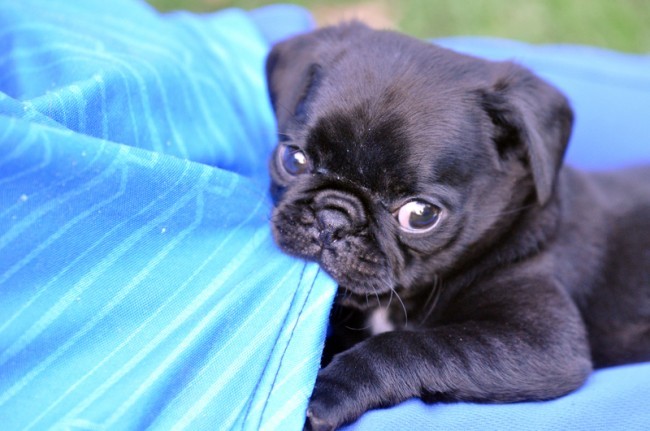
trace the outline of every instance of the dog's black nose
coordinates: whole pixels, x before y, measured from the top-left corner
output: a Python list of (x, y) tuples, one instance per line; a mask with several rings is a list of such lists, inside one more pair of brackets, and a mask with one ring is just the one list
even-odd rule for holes
[(357, 230), (367, 222), (367, 218), (365, 212), (362, 202), (355, 196), (350, 193), (338, 190), (327, 189), (318, 193), (314, 198), (313, 207), (320, 232), (319, 236), (319, 240), (323, 246), (330, 246), (336, 241)]
[(320, 229), (319, 239), (324, 246), (330, 246), (335, 241), (343, 237), (349, 230), (351, 225), (351, 221), (344, 208), (338, 207), (329, 207), (319, 210), (316, 216)]

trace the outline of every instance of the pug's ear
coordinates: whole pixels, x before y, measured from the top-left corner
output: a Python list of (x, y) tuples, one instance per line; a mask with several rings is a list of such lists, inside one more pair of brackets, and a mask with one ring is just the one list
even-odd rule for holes
[[(357, 22), (352, 22), (345, 24), (319, 29), (315, 31), (293, 37), (275, 45), (268, 56), (266, 62), (266, 75), (268, 88), (271, 101), (278, 123), (279, 130), (286, 130), (286, 126), (291, 122), (303, 123), (307, 120), (309, 103), (317, 92), (324, 76), (322, 64), (328, 64), (335, 60), (336, 54), (330, 47), (339, 46), (341, 50), (345, 50), (345, 43), (332, 43), (345, 41), (348, 37), (352, 37), (354, 32), (367, 30), (366, 26)], [(330, 46), (327, 50), (320, 48)]]
[(501, 157), (511, 157), (516, 154), (528, 163), (534, 183), (538, 202), (542, 205), (546, 203), (552, 194), (556, 178), (562, 163), (571, 133), (573, 121), (573, 113), (568, 101), (561, 92), (526, 69), (511, 63), (496, 63), (493, 84), (483, 94), (484, 106), (497, 128), (495, 139)]
[(306, 120), (306, 106), (310, 97), (316, 89), (322, 76), (322, 68), (316, 61), (315, 51), (319, 43), (318, 37), (311, 33), (304, 35), (298, 36), (275, 45), (266, 60), (266, 75), (270, 99), (278, 122), (279, 129), (283, 131), (290, 120), (302, 123)]

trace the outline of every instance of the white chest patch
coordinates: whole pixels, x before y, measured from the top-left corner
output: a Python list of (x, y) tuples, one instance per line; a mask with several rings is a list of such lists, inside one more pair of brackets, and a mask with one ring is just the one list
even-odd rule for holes
[(379, 307), (370, 315), (368, 323), (372, 335), (380, 334), (386, 332), (392, 331), (395, 329), (394, 325), (390, 322), (387, 309), (383, 307)]

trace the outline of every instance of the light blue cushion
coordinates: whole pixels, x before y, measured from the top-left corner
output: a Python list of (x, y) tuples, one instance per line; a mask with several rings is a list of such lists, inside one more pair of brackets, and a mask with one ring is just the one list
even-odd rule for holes
[(650, 364), (637, 364), (601, 370), (594, 373), (583, 387), (573, 394), (552, 401), (493, 405), (465, 403), (427, 405), (419, 400), (409, 400), (393, 408), (368, 412), (345, 430), (366, 431), (376, 430), (393, 431), (403, 430), (407, 427), (414, 430), (473, 431), (494, 431), (501, 430), (524, 431), (560, 431), (573, 430), (596, 431), (638, 431), (647, 430), (650, 417), (647, 406), (650, 401)]

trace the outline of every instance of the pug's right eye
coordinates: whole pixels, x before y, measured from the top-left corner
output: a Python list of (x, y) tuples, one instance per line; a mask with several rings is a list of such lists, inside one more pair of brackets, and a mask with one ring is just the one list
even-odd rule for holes
[(429, 231), (435, 227), (440, 217), (441, 209), (437, 206), (422, 200), (416, 199), (410, 201), (405, 204), (396, 212), (395, 216), (402, 230), (412, 233), (424, 233)]
[(289, 175), (295, 176), (307, 173), (311, 170), (311, 166), (309, 160), (304, 152), (298, 147), (291, 145), (282, 145), (279, 151), (279, 160), (282, 167)]

